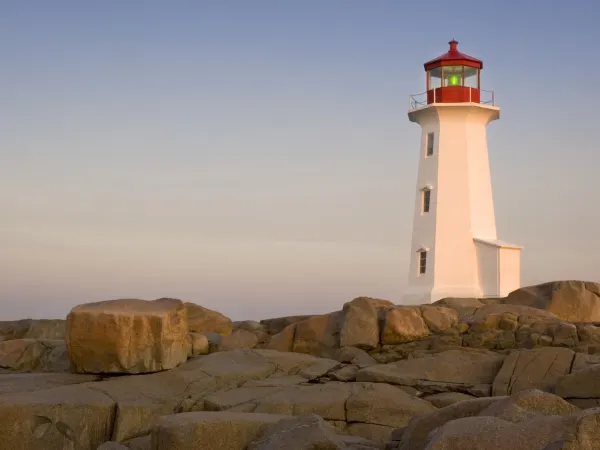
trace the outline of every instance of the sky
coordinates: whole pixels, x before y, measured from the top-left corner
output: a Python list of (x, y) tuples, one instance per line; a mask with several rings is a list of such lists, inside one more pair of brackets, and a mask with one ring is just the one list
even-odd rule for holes
[(77, 304), (110, 299), (175, 297), (215, 309), (236, 320), (329, 312), (361, 294), (400, 302), (407, 278), (421, 128), (407, 119), (408, 95), (425, 91), (424, 62), (445, 53), (450, 39), (459, 40), (459, 50), (483, 60), (482, 89), (493, 90), (502, 118), (488, 127), (488, 144), (499, 239), (522, 245), (522, 285), (562, 279), (600, 280), (600, 218), (598, 173), (600, 148), (597, 142), (600, 96), (600, 3), (595, 0), (409, 1), (308, 0), (128, 1), (6, 0), (0, 8), (0, 319), (62, 318)]

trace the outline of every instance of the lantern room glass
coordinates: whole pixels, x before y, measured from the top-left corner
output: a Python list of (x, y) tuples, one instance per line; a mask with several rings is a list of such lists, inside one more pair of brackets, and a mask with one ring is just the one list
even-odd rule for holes
[(442, 66), (442, 79), (444, 87), (457, 86), (463, 86), (463, 66)]
[(429, 78), (429, 88), (427, 89), (436, 89), (442, 87), (442, 74), (441, 67), (436, 68), (432, 69), (428, 72)]
[(464, 86), (469, 87), (475, 89), (479, 89), (479, 71), (476, 67), (464, 66)]

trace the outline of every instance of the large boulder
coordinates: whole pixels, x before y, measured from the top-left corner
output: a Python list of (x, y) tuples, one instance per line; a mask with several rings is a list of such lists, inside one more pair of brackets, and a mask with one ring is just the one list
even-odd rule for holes
[(514, 449), (519, 450), (544, 449), (548, 445), (568, 436), (573, 436), (574, 427), (580, 420), (582, 411), (555, 395), (534, 389), (530, 389), (511, 396), (506, 396), (463, 401), (427, 414), (423, 414), (414, 417), (406, 428), (392, 434), (398, 450), (450, 450), (454, 449), (479, 450)]
[(573, 427), (575, 429), (569, 433), (565, 433), (564, 438), (557, 442), (558, 445), (543, 450), (592, 450), (598, 448), (599, 444), (598, 439), (600, 435), (600, 408), (594, 408), (583, 411), (576, 416), (577, 421)]
[(77, 373), (149, 373), (173, 368), (187, 360), (189, 343), (188, 339), (187, 310), (180, 300), (163, 298), (153, 301), (130, 299), (113, 300), (79, 305), (72, 309), (67, 318), (67, 345), (72, 366)]
[(397, 307), (387, 311), (385, 318), (385, 322), (381, 334), (381, 344), (399, 344), (416, 340), (421, 339), (431, 334), (430, 330), (422, 316), (420, 307)]
[(279, 333), (287, 327), (296, 323), (313, 317), (313, 315), (298, 315), (296, 316), (288, 316), (261, 320), (260, 324), (264, 326), (266, 332), (270, 335), (274, 335)]
[(209, 341), (206, 335), (201, 333), (189, 333), (189, 341), (190, 345), (189, 348), (190, 352), (190, 356), (197, 356), (207, 354), (209, 353)]
[[(447, 423), (433, 433), (425, 450), (450, 450), (454, 449), (467, 450), (496, 450), (500, 449), (523, 450), (543, 450), (549, 444), (554, 442), (562, 437), (567, 427), (563, 417), (537, 418), (522, 424), (515, 424), (496, 417), (488, 416), (460, 418)], [(416, 448), (410, 450), (422, 450)]]
[(398, 450), (422, 450), (426, 448), (429, 438), (434, 431), (442, 426), (446, 423), (461, 418), (476, 416), (483, 410), (500, 399), (491, 398), (477, 398), (479, 399), (468, 400), (450, 405), (428, 414), (423, 414), (415, 416), (404, 429), (399, 429), (392, 437), (398, 444)]
[(268, 349), (280, 351), (285, 352), (291, 352), (293, 348), (295, 332), (296, 330), (296, 323), (294, 323), (289, 325), (281, 331), (276, 334), (272, 335), (268, 341), (265, 347)]
[(382, 312), (386, 310), (395, 307), (391, 301), (375, 299), (366, 297), (359, 297), (345, 304), (343, 308), (344, 316), (340, 332), (340, 346), (344, 347), (349, 346), (353, 346), (367, 350), (375, 348), (379, 345), (380, 335), (380, 317)]
[(568, 280), (570, 281), (556, 281), (518, 289), (510, 293), (502, 302), (506, 304), (527, 306), (549, 311), (563, 320), (574, 322), (600, 322), (600, 284), (591, 282)]
[(304, 449), (314, 449), (341, 450), (347, 448), (342, 437), (333, 426), (324, 421), (321, 417), (315, 414), (308, 414), (287, 419), (283, 419), (274, 424), (268, 426), (258, 439), (254, 440), (247, 448), (247, 450), (281, 450)]
[(538, 416), (567, 416), (571, 414), (579, 412), (579, 408), (569, 403), (560, 397), (537, 389), (528, 389), (511, 396), (501, 397), (499, 401), (482, 410), (479, 414), (481, 416), (491, 416), (500, 418), (514, 423), (518, 423), (526, 421)]
[(553, 393), (555, 384), (560, 378), (569, 373), (574, 359), (575, 354), (571, 349), (546, 347), (534, 349), (516, 351), (507, 356), (493, 384), (493, 395), (498, 396), (515, 394), (521, 391), (534, 388)]
[(555, 393), (563, 398), (594, 399), (600, 398), (600, 364), (596, 364), (581, 370), (566, 375), (559, 379), (555, 387)]
[(233, 329), (232, 333), (235, 333), (237, 331), (243, 331), (251, 333), (255, 335), (257, 339), (258, 344), (257, 345), (262, 347), (270, 340), (270, 336), (267, 331), (266, 326), (256, 321), (248, 320), (243, 321), (239, 321), (233, 322)]
[(242, 329), (235, 329), (228, 335), (221, 337), (217, 346), (217, 351), (224, 351), (238, 349), (250, 349), (256, 347), (259, 342), (259, 339), (257, 335), (249, 331)]
[(232, 320), (220, 313), (190, 302), (186, 302), (188, 328), (190, 332), (202, 333), (203, 332), (210, 332), (217, 333), (221, 335), (227, 335), (231, 334), (233, 327)]
[(485, 305), (473, 312), (472, 316), (475, 321), (480, 320), (491, 315), (501, 316), (507, 314), (508, 314), (518, 317), (519, 323), (530, 322), (547, 319), (558, 319), (552, 312), (543, 310), (526, 305), (499, 303), (501, 304), (491, 304)]
[(435, 333), (442, 333), (452, 328), (458, 324), (459, 318), (458, 312), (455, 310), (447, 307), (426, 305), (421, 307), (421, 314), (424, 321), (431, 331)]
[(471, 298), (443, 298), (433, 303), (434, 306), (441, 306), (450, 308), (454, 310), (458, 313), (461, 318), (471, 315), (479, 308), (485, 305), (483, 299)]
[(294, 337), (292, 349), (294, 352), (305, 353), (317, 356), (330, 357), (340, 346), (340, 331), (343, 315), (343, 311), (337, 311), (332, 313), (310, 317), (294, 324)]

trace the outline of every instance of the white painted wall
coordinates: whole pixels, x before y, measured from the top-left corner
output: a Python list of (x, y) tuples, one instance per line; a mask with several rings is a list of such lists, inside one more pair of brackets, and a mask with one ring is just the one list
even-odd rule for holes
[(475, 242), (478, 257), (479, 271), (479, 281), (483, 296), (486, 297), (494, 297), (498, 295), (499, 271), (499, 248), (496, 246), (481, 242)]
[[(435, 240), (437, 205), (437, 181), (439, 146), (439, 123), (435, 110), (427, 110), (420, 116), (422, 129), (419, 158), (419, 167), (415, 192), (413, 224), (418, 224), (419, 230), (417, 238), (413, 235), (409, 272), (409, 291), (404, 294), (412, 293), (409, 299), (405, 296), (406, 304), (416, 304), (427, 303), (431, 301), (428, 295), (434, 282), (435, 267), (434, 263), (436, 254), (435, 247)], [(431, 187), (430, 213), (422, 213), (422, 190), (426, 187)], [(420, 248), (428, 249), (426, 274), (418, 275), (419, 265), (419, 256), (418, 252)], [(434, 131), (434, 144), (433, 155), (426, 156), (427, 142), (427, 134)]]
[(492, 190), (487, 144), (486, 127), (487, 123), (498, 118), (498, 115), (482, 113), (476, 113), (477, 118), (473, 121), (469, 116), (466, 126), (468, 162), (468, 170), (470, 193), (470, 207), (471, 231), (472, 235), (480, 238), (495, 239), (497, 235)]
[[(421, 142), (415, 201), (408, 287), (402, 302), (406, 304), (429, 303), (445, 297), (483, 297), (481, 280), (486, 279), (486, 289), (491, 282), (489, 273), (479, 275), (480, 262), (473, 237), (496, 239), (496, 230), (488, 156), (486, 130), (488, 123), (499, 118), (499, 108), (485, 105), (470, 103), (434, 104), (409, 112), (409, 119), (421, 125)], [(431, 209), (429, 213), (421, 213), (421, 189), (427, 185), (432, 185)], [(427, 274), (418, 275), (418, 249), (422, 247), (429, 248)], [(435, 132), (434, 156), (425, 157), (428, 132)]]
[(520, 288), (520, 248), (508, 247), (499, 248), (499, 275), (500, 281), (499, 285), (500, 289), (499, 296), (504, 297), (514, 290)]

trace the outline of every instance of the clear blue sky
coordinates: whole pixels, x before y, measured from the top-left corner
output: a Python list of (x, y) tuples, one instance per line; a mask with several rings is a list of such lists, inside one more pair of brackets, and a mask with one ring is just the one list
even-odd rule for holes
[(600, 280), (600, 210), (599, 205), (600, 1), (360, 1), (350, 0), (260, 1), (17, 1), (0, 3), (0, 318), (63, 317), (74, 304), (120, 297), (155, 298), (168, 295), (203, 304), (238, 319), (335, 310), (359, 294), (399, 300), (406, 282), (420, 129), (407, 120), (408, 94), (424, 91), (423, 62), (446, 52), (449, 39), (456, 38), (462, 51), (483, 60), (482, 88), (494, 90), (502, 112), (501, 120), (490, 125), (488, 138), (499, 238), (523, 245), (522, 278), (524, 285), (555, 279)]

